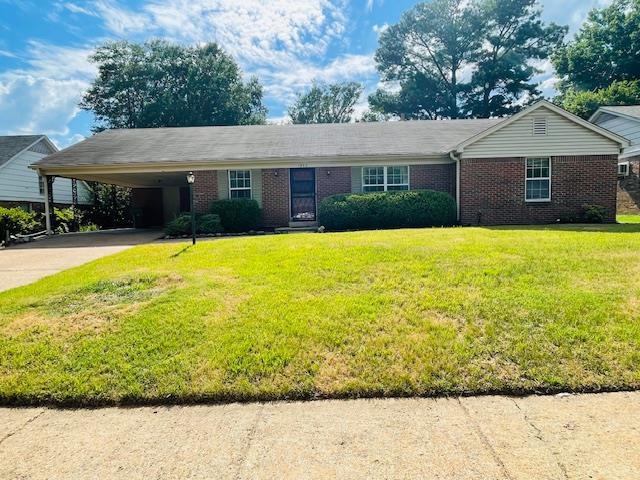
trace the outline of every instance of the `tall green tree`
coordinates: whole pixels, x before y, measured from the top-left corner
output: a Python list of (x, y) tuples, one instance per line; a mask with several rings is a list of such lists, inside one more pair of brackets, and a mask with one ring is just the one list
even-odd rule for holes
[(540, 18), (541, 12), (536, 0), (435, 0), (417, 5), (404, 13), (399, 23), (390, 27), (381, 35), (380, 44), (375, 56), (378, 69), (384, 81), (395, 82), (399, 88), (395, 91), (377, 92), (369, 98), (372, 110), (403, 115), (413, 118), (457, 118), (503, 116), (517, 111), (525, 100), (534, 100), (540, 93), (531, 79), (538, 71), (531, 63), (548, 58), (552, 49), (560, 44), (568, 29), (554, 24), (545, 25)]
[(592, 91), (580, 91), (572, 89), (567, 91), (562, 95), (558, 97), (560, 105), (567, 110), (587, 120), (602, 106), (635, 105), (640, 104), (640, 81), (619, 81), (613, 83), (608, 87)]
[(253, 124), (265, 122), (266, 109), (262, 103), (262, 87), (254, 77), (245, 83), (237, 63), (215, 43), (192, 47), (173, 44), (163, 41), (154, 41), (141, 44), (123, 41), (105, 43), (89, 59), (98, 66), (98, 75), (84, 95), (80, 104), (81, 108), (91, 111), (96, 115), (95, 129), (121, 128), (162, 127)]
[(587, 20), (574, 39), (555, 52), (552, 58), (556, 71), (561, 78), (560, 87), (562, 91), (572, 90), (594, 90), (608, 87), (615, 81), (640, 79), (640, 0), (614, 0), (610, 6), (600, 9), (595, 9), (590, 12)]
[(341, 123), (347, 123), (352, 120), (355, 106), (363, 91), (363, 86), (357, 82), (339, 83), (325, 85), (314, 82), (309, 91), (298, 95), (295, 101), (288, 109), (288, 113), (294, 124)]

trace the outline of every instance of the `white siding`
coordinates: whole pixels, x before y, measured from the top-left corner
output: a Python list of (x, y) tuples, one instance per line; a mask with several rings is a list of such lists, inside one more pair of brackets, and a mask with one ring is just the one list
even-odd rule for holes
[[(619, 154), (619, 147), (617, 143), (548, 109), (543, 107), (523, 117), (490, 135), (465, 148), (461, 158), (483, 158), (506, 157), (585, 155)], [(547, 135), (533, 135), (533, 118), (547, 117)]]
[[(27, 168), (36, 161), (44, 157), (44, 154), (30, 151), (25, 151), (15, 157), (0, 168), (0, 200), (7, 201), (44, 203), (44, 197), (40, 194), (38, 176), (37, 171)], [(53, 191), (55, 203), (72, 204), (71, 180), (62, 178), (55, 178)], [(86, 186), (83, 182), (78, 182), (78, 191), (79, 203), (84, 204), (90, 203), (91, 199), (90, 193)]]
[(351, 192), (356, 193), (362, 193), (362, 167), (351, 167)]
[(619, 117), (614, 118), (603, 122), (597, 122), (598, 125), (610, 131), (628, 139), (632, 145), (640, 145), (640, 121), (635, 121), (630, 119)]

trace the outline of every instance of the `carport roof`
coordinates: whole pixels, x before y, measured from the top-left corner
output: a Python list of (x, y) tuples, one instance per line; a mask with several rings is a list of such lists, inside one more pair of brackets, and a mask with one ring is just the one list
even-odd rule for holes
[(95, 135), (66, 149), (48, 156), (37, 162), (34, 167), (46, 170), (58, 167), (111, 167), (144, 165), (148, 167), (157, 165), (222, 164), (254, 160), (264, 162), (271, 160), (303, 159), (308, 160), (330, 158), (432, 157), (446, 155), (462, 142), (499, 123), (505, 119), (483, 119), (479, 120), (447, 120), (341, 124), (236, 126), (132, 129), (109, 130)]

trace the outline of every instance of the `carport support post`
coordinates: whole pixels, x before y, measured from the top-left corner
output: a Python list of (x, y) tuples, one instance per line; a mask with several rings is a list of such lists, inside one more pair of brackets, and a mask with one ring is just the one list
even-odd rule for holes
[(50, 182), (50, 177), (46, 175), (44, 177), (43, 188), (45, 213), (45, 217), (46, 235), (53, 235), (52, 227), (51, 218), (51, 198), (50, 191), (52, 186), (52, 182)]

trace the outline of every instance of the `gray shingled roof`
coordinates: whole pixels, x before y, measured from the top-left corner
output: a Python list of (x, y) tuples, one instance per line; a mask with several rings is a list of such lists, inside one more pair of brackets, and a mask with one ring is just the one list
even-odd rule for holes
[(87, 166), (120, 165), (186, 162), (208, 162), (242, 160), (260, 160), (298, 158), (370, 157), (387, 156), (427, 156), (447, 154), (460, 143), (500, 122), (499, 118), (479, 120), (453, 120), (307, 125), (283, 125), (138, 129), (125, 129), (105, 131), (37, 162), (37, 166)]
[(601, 107), (606, 110), (615, 112), (640, 119), (640, 105), (635, 105), (631, 106), (607, 106)]
[(7, 162), (17, 154), (28, 147), (42, 137), (42, 135), (20, 135), (16, 136), (0, 136), (0, 167)]

